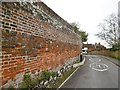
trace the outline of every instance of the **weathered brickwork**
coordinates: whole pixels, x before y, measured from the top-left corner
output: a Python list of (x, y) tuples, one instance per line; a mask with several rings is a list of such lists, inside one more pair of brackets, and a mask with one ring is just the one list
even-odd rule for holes
[(69, 62), (70, 58), (78, 57), (81, 51), (81, 42), (79, 36), (77, 36), (74, 32), (73, 34), (72, 28), (67, 22), (60, 17), (53, 11), (42, 2), (38, 2), (30, 4), (31, 3), (21, 3), (17, 2), (7, 3), (4, 2), (0, 7), (0, 25), (1, 41), (0, 46), (2, 46), (2, 49), (0, 53), (0, 58), (2, 59), (0, 63), (0, 74), (1, 72), (0, 78), (2, 78), (2, 85), (4, 86), (9, 84), (10, 86), (11, 82), (16, 82), (13, 84), (16, 84), (21, 81), (24, 74), (27, 73), (36, 74), (44, 70), (54, 70), (59, 67), (63, 66), (66, 62)]

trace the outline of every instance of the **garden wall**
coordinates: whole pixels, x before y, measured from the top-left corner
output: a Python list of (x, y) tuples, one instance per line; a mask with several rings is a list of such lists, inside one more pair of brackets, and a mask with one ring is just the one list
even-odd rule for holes
[(47, 6), (42, 2), (33, 2), (35, 3), (24, 2), (18, 3), (20, 2), (2, 2), (2, 5), (0, 5), (0, 40), (1, 40), (0, 44), (1, 48), (0, 55), (1, 59), (0, 66), (0, 80), (2, 80), (2, 87), (6, 87), (12, 84), (16, 84), (17, 85), (22, 82), (24, 74), (28, 73), (32, 75), (36, 75), (41, 72), (45, 70), (54, 70), (59, 67), (61, 67), (71, 60), (70, 58), (72, 58), (76, 57), (80, 55), (81, 51), (82, 44), (79, 36), (74, 33), (72, 29), (73, 29), (71, 25), (64, 20)]

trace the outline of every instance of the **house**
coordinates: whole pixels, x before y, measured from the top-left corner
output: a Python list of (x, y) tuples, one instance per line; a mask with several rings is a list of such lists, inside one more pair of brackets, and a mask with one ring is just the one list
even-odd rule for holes
[(88, 48), (88, 52), (94, 51), (97, 50), (105, 50), (107, 48), (99, 43), (91, 44), (86, 43), (88, 44), (83, 44), (83, 48)]

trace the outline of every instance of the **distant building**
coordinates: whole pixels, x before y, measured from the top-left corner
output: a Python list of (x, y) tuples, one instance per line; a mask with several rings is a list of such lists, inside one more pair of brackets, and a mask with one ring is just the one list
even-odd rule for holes
[(88, 48), (88, 52), (96, 50), (95, 49), (95, 48), (93, 44), (83, 44), (84, 49), (85, 48)]
[(99, 44), (95, 43), (95, 50), (105, 50), (107, 48), (105, 47), (99, 43), (97, 43)]
[(99, 43), (94, 43), (96, 44), (83, 44), (84, 49), (85, 48), (88, 48), (88, 52), (94, 51), (97, 50), (105, 50), (107, 48), (105, 47)]

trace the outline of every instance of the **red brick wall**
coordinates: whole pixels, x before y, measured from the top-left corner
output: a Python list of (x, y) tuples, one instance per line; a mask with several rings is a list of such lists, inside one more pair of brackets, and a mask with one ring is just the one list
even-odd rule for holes
[[(33, 73), (40, 72), (47, 69), (50, 70), (56, 69), (57, 66), (62, 66), (67, 61), (71, 58), (78, 56), (81, 52), (80, 39), (76, 34), (72, 32), (68, 26), (63, 26), (65, 30), (58, 28), (51, 23), (42, 18), (41, 19), (39, 15), (34, 16), (34, 13), (31, 13), (31, 11), (27, 11), (27, 8), (24, 8), (19, 5), (19, 3), (2, 3), (2, 6), (0, 6), (0, 21), (2, 25), (0, 28), (1, 33), (2, 31), (2, 37), (1, 35), (2, 41), (2, 54), (1, 59), (2, 57), (2, 63), (0, 63), (2, 67), (1, 69), (0, 67), (0, 73), (2, 73), (2, 77), (1, 75), (0, 78), (2, 78), (2, 85), (5, 85), (9, 80), (16, 81), (16, 75), (20, 74), (21, 72), (22, 74), (29, 73)], [(56, 19), (57, 18), (53, 16), (52, 18)], [(56, 21), (60, 22), (60, 19)]]

